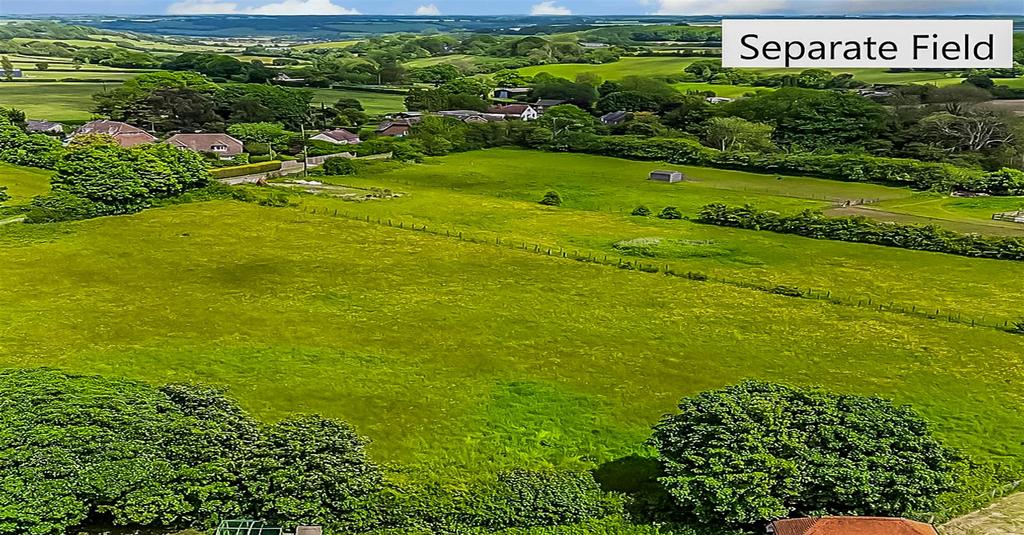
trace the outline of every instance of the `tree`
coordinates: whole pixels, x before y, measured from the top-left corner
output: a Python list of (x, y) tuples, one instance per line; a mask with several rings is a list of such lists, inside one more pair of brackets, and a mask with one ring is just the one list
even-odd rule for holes
[(548, 206), (560, 206), (562, 202), (560, 195), (554, 191), (547, 191), (539, 202), (540, 204)]
[(595, 105), (595, 112), (602, 114), (618, 111), (655, 111), (659, 109), (661, 105), (657, 98), (644, 92), (636, 91), (617, 91), (609, 94), (598, 99)]
[(1008, 143), (1014, 139), (1015, 132), (1011, 126), (1015, 118), (996, 111), (976, 108), (965, 108), (958, 114), (941, 112), (930, 115), (921, 120), (915, 129), (922, 139), (932, 140), (938, 145), (946, 148), (949, 152), (980, 151)]
[(77, 71), (81, 69), (83, 65), (84, 61), (80, 58), (76, 57), (72, 59), (72, 64), (73, 68)]
[(49, 66), (49, 63), (45, 62), (40, 62), (35, 64), (36, 68), (40, 71), (44, 71), (48, 70)]
[(641, 205), (632, 210), (631, 215), (645, 217), (651, 215), (651, 210), (643, 205)]
[(6, 81), (13, 81), (14, 73), (14, 65), (7, 55), (0, 57), (0, 68), (2, 68), (4, 72), (4, 77)]
[(285, 138), (288, 134), (283, 125), (279, 123), (260, 122), (258, 123), (237, 123), (230, 126), (227, 130), (229, 134), (242, 140), (248, 143), (256, 143), (268, 145), (271, 157), (273, 157), (273, 144), (278, 142)]
[(752, 122), (736, 117), (716, 117), (709, 121), (705, 140), (708, 145), (723, 151), (731, 150), (751, 152), (769, 152), (775, 149), (771, 140), (773, 129), (770, 125)]
[(200, 74), (189, 72), (166, 72), (162, 71), (138, 75), (122, 83), (120, 87), (112, 91), (93, 95), (96, 105), (95, 110), (98, 114), (108, 116), (116, 120), (146, 124), (159, 119), (159, 115), (166, 113), (173, 113), (174, 109), (155, 109), (146, 103), (156, 93), (171, 91), (179, 91), (190, 96), (202, 95), (207, 96), (214, 95), (220, 88)]
[(934, 439), (928, 424), (911, 409), (879, 398), (835, 394), (762, 382), (751, 381), (682, 399), (679, 413), (664, 417), (655, 427), (651, 442), (659, 450), (665, 474), (661, 481), (680, 507), (704, 523), (751, 526), (778, 517), (831, 514), (901, 516), (934, 510), (938, 494), (954, 489), (953, 464), (957, 457)]
[(8, 188), (5, 186), (0, 186), (0, 204), (1, 204), (10, 200), (10, 196), (7, 191)]
[(245, 462), (242, 472), (245, 488), (259, 517), (287, 522), (325, 525), (335, 532), (360, 532), (378, 525), (383, 514), (383, 480), (380, 469), (368, 459), (365, 450), (366, 440), (358, 436), (349, 424), (316, 416), (304, 416), (281, 421), (266, 429)]
[(657, 217), (661, 219), (671, 220), (675, 220), (682, 219), (682, 215), (678, 208), (674, 206), (665, 206), (659, 213)]
[(686, 95), (668, 112), (664, 114), (662, 122), (668, 126), (694, 134), (702, 132), (706, 123), (712, 115), (713, 111), (712, 107), (702, 95)]

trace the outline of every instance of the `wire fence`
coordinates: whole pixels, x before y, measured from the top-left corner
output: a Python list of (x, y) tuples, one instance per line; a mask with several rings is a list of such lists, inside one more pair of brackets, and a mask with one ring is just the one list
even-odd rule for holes
[(822, 301), (835, 305), (853, 307), (957, 324), (972, 327), (990, 328), (1024, 335), (1024, 324), (1005, 318), (965, 315), (961, 312), (937, 307), (898, 303), (894, 300), (880, 299), (873, 297), (857, 297), (845, 296), (826, 289), (771, 284), (717, 276), (695, 271), (678, 269), (669, 263), (645, 261), (641, 259), (576, 250), (555, 246), (548, 246), (500, 237), (484, 238), (469, 235), (457, 230), (432, 228), (427, 225), (380, 217), (304, 205), (302, 213), (340, 218), (405, 230), (427, 233), (461, 241), (518, 250), (537, 255), (571, 260), (643, 273), (677, 277), (694, 281), (721, 284), (765, 293), (793, 298)]

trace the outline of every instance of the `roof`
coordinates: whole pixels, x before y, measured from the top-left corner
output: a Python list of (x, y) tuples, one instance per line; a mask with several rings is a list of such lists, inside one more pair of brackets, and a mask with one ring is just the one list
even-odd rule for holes
[(234, 145), (239, 148), (243, 146), (243, 142), (225, 133), (195, 133), (191, 134), (177, 134), (167, 139), (167, 143), (186, 148), (199, 152), (211, 152), (214, 146), (230, 146)]
[(141, 129), (123, 122), (107, 120), (95, 120), (84, 124), (75, 131), (73, 135), (109, 135), (115, 137), (122, 146), (127, 147), (144, 143), (150, 143), (156, 141), (156, 137)]
[(411, 121), (401, 119), (399, 120), (388, 121), (383, 123), (377, 128), (376, 132), (383, 132), (395, 127), (408, 129), (411, 125)]
[(493, 113), (509, 115), (520, 115), (534, 108), (527, 104), (509, 104), (507, 105), (498, 105), (492, 106), (486, 110), (490, 113)]
[(566, 100), (556, 99), (539, 99), (536, 104), (540, 106), (548, 107), (563, 104), (567, 102)]
[(63, 129), (63, 125), (60, 123), (42, 120), (30, 120), (32, 119), (26, 121), (26, 128), (30, 131), (44, 131), (57, 128)]
[(627, 119), (631, 112), (625, 111), (615, 111), (606, 114), (600, 117), (600, 122), (607, 124), (615, 124), (623, 121)]
[(774, 521), (769, 524), (769, 531), (777, 535), (937, 535), (935, 528), (929, 524), (899, 518), (877, 517), (833, 516), (831, 517), (786, 519)]
[(683, 174), (679, 171), (669, 170), (655, 170), (650, 172), (652, 175), (657, 174)]
[(336, 141), (341, 141), (350, 142), (359, 141), (359, 136), (344, 129), (336, 129), (321, 132), (319, 135), (323, 135)]
[(531, 88), (525, 87), (500, 87), (495, 89), (495, 91), (518, 92), (529, 92)]

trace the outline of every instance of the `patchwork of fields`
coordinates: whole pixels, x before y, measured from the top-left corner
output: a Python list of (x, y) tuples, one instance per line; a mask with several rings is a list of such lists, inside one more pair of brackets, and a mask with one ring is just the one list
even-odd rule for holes
[[(914, 405), (933, 421), (944, 441), (986, 460), (1023, 454), (1020, 383), (1024, 370), (1019, 337), (1002, 331), (769, 294), (724, 285), (622, 270), (518, 250), (518, 243), (619, 255), (615, 242), (654, 236), (676, 245), (643, 260), (718, 274), (929, 301), (928, 305), (1013, 311), (1024, 284), (1024, 265), (760, 233), (627, 216), (634, 204), (677, 205), (687, 214), (706, 201), (751, 202), (781, 210), (828, 206), (826, 198), (873, 196), (895, 202), (916, 196), (907, 190), (789, 177), (775, 177), (683, 167), (697, 182), (669, 185), (644, 180), (654, 164), (585, 156), (495, 150), (449, 156), (410, 166), (383, 165), (357, 177), (333, 177), (330, 182), (403, 191), (403, 198), (359, 203), (302, 195), (293, 208), (269, 208), (224, 201), (189, 204), (69, 224), (0, 226), (0, 301), (0, 365), (49, 366), (163, 382), (189, 380), (225, 385), (261, 418), (276, 419), (293, 412), (313, 411), (347, 419), (374, 440), (373, 453), (441, 474), (484, 472), (510, 466), (592, 467), (641, 450), (650, 425), (682, 395), (751, 378), (823, 385), (835, 391), (880, 394)], [(0, 180), (21, 198), (43, 188), (44, 176), (22, 177), (16, 192), (10, 167), (2, 169)], [(408, 229), (412, 224), (485, 238), (479, 244)], [(558, 189), (566, 203), (558, 209), (534, 202), (547, 189)], [(372, 222), (333, 217), (334, 209)], [(404, 229), (376, 223), (376, 219), (402, 221)]]

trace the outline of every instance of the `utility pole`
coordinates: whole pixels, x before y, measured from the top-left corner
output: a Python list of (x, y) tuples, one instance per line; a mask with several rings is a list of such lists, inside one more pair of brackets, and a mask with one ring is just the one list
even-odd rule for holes
[(300, 129), (301, 133), (302, 141), (303, 174), (303, 178), (308, 178), (308, 153), (306, 135), (305, 131), (304, 124), (300, 123)]

